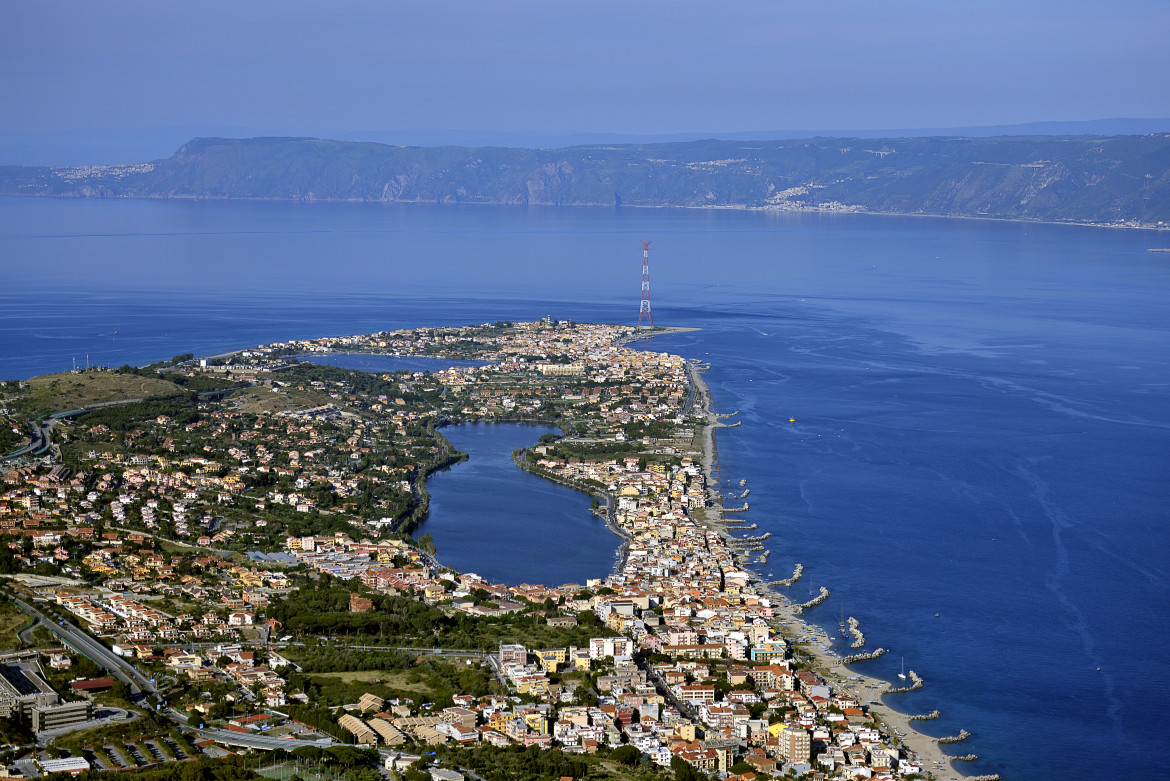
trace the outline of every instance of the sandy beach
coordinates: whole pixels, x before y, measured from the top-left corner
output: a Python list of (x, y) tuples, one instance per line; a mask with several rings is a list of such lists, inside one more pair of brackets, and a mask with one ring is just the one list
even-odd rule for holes
[[(884, 724), (893, 741), (903, 747), (911, 759), (936, 778), (956, 780), (966, 778), (951, 763), (951, 757), (944, 752), (935, 739), (916, 731), (907, 714), (898, 711), (887, 705), (883, 696), (893, 686), (888, 682), (862, 673), (841, 663), (841, 655), (834, 652), (833, 646), (846, 648), (846, 638), (833, 639), (821, 628), (807, 622), (795, 611), (793, 603), (781, 590), (769, 587), (755, 572), (755, 588), (759, 593), (769, 595), (774, 601), (777, 628), (799, 655), (806, 657), (810, 664), (836, 690), (844, 690), (869, 708), (869, 712)], [(705, 414), (706, 421), (702, 435), (703, 448), (702, 465), (706, 477), (711, 504), (706, 513), (706, 524), (726, 537), (731, 529), (725, 522), (722, 501), (713, 472), (716, 456), (715, 430), (726, 426), (713, 410), (711, 393), (701, 376), (701, 368), (688, 361), (688, 371), (696, 391), (695, 406)], [(901, 694), (889, 694), (900, 704), (912, 705), (914, 691)], [(862, 668), (866, 662), (859, 662), (853, 667)], [(801, 637), (808, 638), (807, 642), (798, 642)]]

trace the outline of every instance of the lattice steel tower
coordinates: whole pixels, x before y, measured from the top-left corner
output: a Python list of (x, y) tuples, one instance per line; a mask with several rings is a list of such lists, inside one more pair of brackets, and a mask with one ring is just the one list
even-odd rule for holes
[(641, 242), (643, 246), (643, 261), (641, 291), (641, 297), (638, 324), (639, 328), (643, 327), (643, 318), (645, 317), (647, 323), (647, 327), (654, 328), (650, 302), (649, 262), (650, 242)]

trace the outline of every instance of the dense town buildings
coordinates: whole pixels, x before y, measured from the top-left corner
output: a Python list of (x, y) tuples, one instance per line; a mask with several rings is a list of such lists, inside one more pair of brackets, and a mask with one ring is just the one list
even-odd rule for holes
[[(11, 464), (0, 487), (0, 543), (17, 566), (71, 577), (73, 585), (40, 592), (125, 658), (163, 666), (193, 684), (225, 683), (244, 693), (251, 716), (238, 717), (226, 728), (251, 732), (290, 702), (312, 705), (306, 692), (292, 690), (273, 657), (282, 628), (268, 607), (320, 578), (347, 583), (347, 613), (376, 616), (378, 595), (405, 596), (453, 614), (483, 619), (548, 611), (547, 627), (578, 631), (580, 616), (596, 617), (587, 642), (541, 647), (501, 642), (490, 661), (500, 694), (458, 695), (441, 711), (368, 693), (353, 707), (338, 710), (334, 724), (359, 745), (514, 743), (584, 754), (628, 744), (661, 768), (679, 759), (702, 773), (724, 772), (744, 761), (758, 772), (899, 778), (922, 771), (853, 695), (833, 686), (794, 654), (781, 630), (778, 598), (747, 569), (750, 546), (732, 535), (707, 481), (703, 431), (710, 423), (696, 369), (677, 355), (629, 349), (634, 328), (545, 322), (425, 329), (265, 345), (221, 361), (168, 367), (167, 372), (248, 384), (223, 400), (127, 422), (110, 413), (61, 423), (57, 435), (68, 440), (65, 462)], [(425, 474), (457, 456), (434, 428), (446, 422), (535, 418), (556, 423), (567, 434), (536, 442), (517, 462), (534, 473), (593, 493), (624, 547), (619, 567), (584, 584), (505, 586), (451, 571), (400, 533), (426, 512)], [(341, 350), (449, 357), (483, 362), (430, 372), (362, 374), (291, 362), (288, 356)], [(211, 713), (209, 705), (194, 701), (190, 712)]]

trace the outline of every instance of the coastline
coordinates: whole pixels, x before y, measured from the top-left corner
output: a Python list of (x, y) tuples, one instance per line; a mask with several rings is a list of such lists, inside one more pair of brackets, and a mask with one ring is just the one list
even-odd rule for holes
[[(772, 622), (777, 633), (785, 638), (800, 661), (821, 675), (832, 687), (849, 693), (883, 725), (893, 744), (901, 746), (924, 771), (939, 781), (964, 781), (969, 778), (953, 767), (954, 758), (943, 751), (937, 739), (918, 731), (909, 714), (896, 710), (883, 698), (892, 688), (891, 682), (858, 672), (843, 664), (841, 655), (833, 651), (835, 640), (823, 629), (798, 615), (795, 604), (780, 590), (769, 585), (751, 565), (751, 555), (733, 552), (732, 557), (739, 569), (749, 573), (751, 586), (758, 594), (771, 600), (774, 613)], [(732, 539), (715, 473), (718, 455), (716, 429), (732, 427), (722, 420), (733, 416), (715, 413), (713, 395), (701, 374), (710, 367), (699, 361), (686, 360), (687, 376), (691, 385), (690, 410), (697, 412), (702, 421), (697, 424), (695, 442), (700, 452), (700, 463), (706, 486), (707, 500), (702, 517), (694, 519), (726, 541)], [(517, 466), (535, 475), (606, 500), (602, 517), (608, 530), (620, 540), (612, 572), (620, 573), (624, 565), (630, 538), (613, 520), (614, 497), (594, 492), (544, 473), (525, 468), (512, 453)], [(634, 333), (618, 342), (623, 346), (660, 335), (698, 331), (702, 329), (683, 327), (660, 327), (654, 331)], [(812, 637), (811, 642), (797, 643), (797, 637)], [(435, 558), (436, 565), (443, 565)]]
[[(942, 214), (919, 212), (892, 212), (855, 208), (830, 209), (820, 208), (785, 209), (769, 205), (733, 204), (706, 205), (696, 204), (638, 204), (622, 203), (619, 207), (611, 202), (561, 204), (553, 202), (535, 202), (526, 204), (526, 208), (536, 207), (549, 208), (690, 210), (836, 215), (863, 215), (973, 220), (1022, 224), (1079, 226), (1083, 227), (1164, 232), (1170, 228), (1156, 223), (1138, 224), (1066, 220), (1050, 220), (1004, 217), (973, 214)], [(288, 203), (312, 207), (318, 204), (374, 204), (402, 206), (433, 205), (433, 200), (367, 200), (332, 198), (315, 198), (311, 200), (300, 200), (288, 198), (170, 194), (145, 196), (127, 195), (102, 196), (112, 200), (172, 201), (198, 202), (203, 201), (236, 201), (256, 203)], [(0, 197), (82, 200), (93, 196), (34, 193), (0, 192)], [(439, 204), (445, 206), (514, 206), (518, 204), (501, 201), (478, 201), (464, 200), (455, 204), (447, 203)]]
[[(954, 758), (944, 752), (936, 739), (917, 730), (909, 714), (898, 711), (886, 702), (885, 696), (892, 687), (890, 682), (862, 673), (843, 664), (841, 656), (833, 650), (834, 641), (824, 629), (807, 621), (796, 613), (794, 603), (784, 594), (770, 586), (743, 559), (742, 554), (735, 554), (736, 563), (752, 574), (753, 585), (757, 592), (773, 600), (775, 620), (779, 625), (779, 631), (799, 655), (803, 656), (833, 687), (850, 693), (890, 730), (895, 745), (900, 744), (924, 770), (940, 781), (961, 781), (967, 777), (953, 766)], [(717, 459), (716, 429), (728, 427), (714, 411), (712, 394), (703, 379), (701, 367), (688, 360), (688, 372), (696, 394), (695, 403), (704, 414), (702, 466), (710, 502), (706, 510), (705, 524), (726, 540), (729, 536), (722, 499), (715, 487), (713, 468)], [(813, 636), (812, 642), (797, 644), (795, 639), (804, 636)], [(822, 646), (829, 646), (831, 650), (822, 650)]]

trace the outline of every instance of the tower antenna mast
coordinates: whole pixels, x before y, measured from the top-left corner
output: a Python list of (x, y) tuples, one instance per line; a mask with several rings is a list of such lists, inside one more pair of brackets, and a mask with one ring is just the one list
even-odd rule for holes
[(642, 242), (643, 254), (643, 260), (641, 290), (641, 297), (638, 321), (638, 328), (643, 328), (643, 319), (646, 320), (648, 328), (654, 328), (650, 300), (649, 263), (650, 242)]

